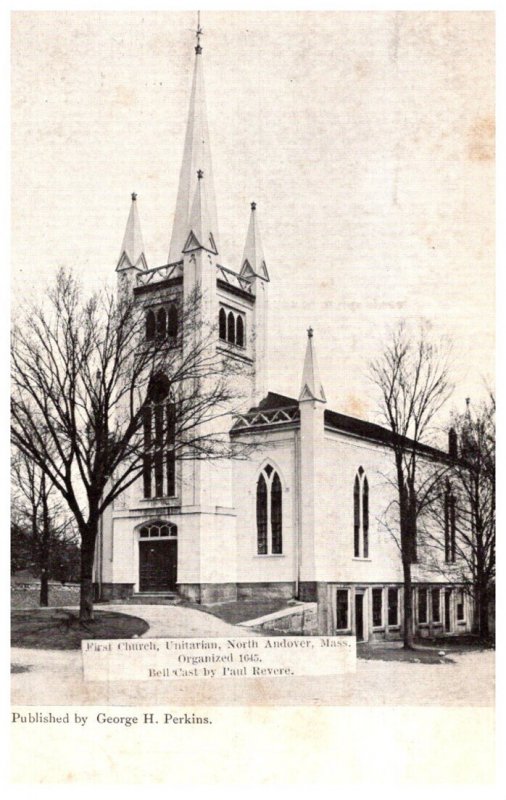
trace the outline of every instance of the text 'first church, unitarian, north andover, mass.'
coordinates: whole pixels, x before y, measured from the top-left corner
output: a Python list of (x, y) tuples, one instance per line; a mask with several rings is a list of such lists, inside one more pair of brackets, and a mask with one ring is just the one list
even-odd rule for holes
[[(178, 335), (178, 306), (197, 284), (207, 296), (206, 308), (216, 326), (216, 339), (209, 344), (244, 364), (249, 396), (242, 413), (230, 418), (229, 433), (233, 440), (254, 444), (249, 458), (210, 463), (203, 460), (181, 460), (171, 469), (137, 480), (104, 514), (96, 548), (94, 581), (98, 598), (113, 599), (172, 591), (185, 598), (203, 604), (249, 599), (293, 598), (317, 605), (317, 631), (322, 634), (356, 634), (358, 641), (402, 636), (402, 565), (395, 539), (377, 522), (394, 497), (394, 487), (385, 483), (385, 474), (394, 466), (390, 432), (378, 425), (329, 410), (317, 366), (313, 334), (309, 329), (300, 385), (292, 398), (268, 391), (266, 381), (268, 296), (270, 277), (261, 242), (255, 202), (251, 208), (243, 256), (237, 270), (221, 264), (204, 91), (202, 50), (199, 28), (187, 126), (168, 263), (160, 267), (148, 268), (134, 193), (117, 268), (118, 291), (130, 291), (146, 311), (146, 338), (155, 337), (161, 324), (165, 338)], [(457, 633), (472, 629), (472, 602), (462, 589), (419, 563), (413, 565), (415, 630), (419, 633)], [(442, 452), (423, 447), (429, 457), (444, 457)]]

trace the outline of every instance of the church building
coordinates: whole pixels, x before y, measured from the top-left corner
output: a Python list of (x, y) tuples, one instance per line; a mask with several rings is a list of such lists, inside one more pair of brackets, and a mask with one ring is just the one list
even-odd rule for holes
[[(242, 412), (227, 420), (231, 440), (254, 444), (249, 458), (210, 463), (204, 460), (165, 462), (132, 485), (104, 514), (96, 551), (95, 580), (98, 598), (105, 599), (173, 592), (196, 603), (207, 604), (245, 599), (283, 598), (318, 603), (318, 629), (321, 634), (354, 633), (359, 640), (400, 637), (402, 629), (402, 565), (396, 542), (378, 521), (393, 498), (393, 487), (385, 482), (385, 473), (394, 466), (390, 432), (382, 427), (329, 409), (318, 369), (315, 333), (308, 329), (300, 383), (289, 397), (276, 394), (266, 384), (269, 284), (278, 276), (263, 252), (256, 204), (252, 202), (242, 258), (235, 264), (222, 264), (204, 93), (203, 58), (199, 28), (188, 117), (168, 264), (149, 268), (143, 246), (137, 198), (133, 195), (117, 269), (118, 291), (130, 291), (146, 310), (146, 338), (178, 336), (178, 305), (198, 284), (206, 292), (204, 315), (217, 326), (216, 341), (211, 346), (244, 364), (248, 397)], [(418, 633), (462, 633), (471, 629), (472, 609), (469, 596), (437, 575), (425, 573), (422, 564), (413, 564), (415, 624)], [(455, 521), (449, 516), (446, 533), (451, 543)], [(427, 457), (444, 457), (441, 452), (425, 447)], [(446, 550), (446, 560), (452, 560), (451, 545)], [(164, 400), (163, 386), (159, 397), (153, 405)]]

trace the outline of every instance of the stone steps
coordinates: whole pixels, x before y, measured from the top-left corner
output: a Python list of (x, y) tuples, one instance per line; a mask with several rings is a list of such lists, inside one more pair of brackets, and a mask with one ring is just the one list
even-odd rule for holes
[(133, 604), (145, 605), (154, 604), (166, 604), (177, 603), (181, 601), (180, 597), (176, 592), (166, 591), (164, 592), (155, 592), (135, 593), (129, 598), (129, 602)]

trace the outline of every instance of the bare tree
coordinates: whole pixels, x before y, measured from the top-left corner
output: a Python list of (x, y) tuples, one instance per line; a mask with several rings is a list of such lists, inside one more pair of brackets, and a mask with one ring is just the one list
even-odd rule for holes
[(453, 437), (455, 450), (450, 469), (441, 484), (438, 495), (438, 503), (433, 506), (430, 520), (423, 532), (425, 550), (430, 558), (430, 568), (444, 577), (445, 581), (466, 587), (474, 602), (474, 630), (485, 641), (490, 637), (489, 622), (489, 609), (494, 597), (496, 556), (495, 475), (495, 396), (490, 392), (488, 399), (472, 411), (469, 403), (465, 413), (453, 416), (450, 436)]
[(25, 533), (26, 554), (40, 572), (40, 605), (47, 606), (49, 599), (48, 589), (52, 563), (56, 552), (75, 541), (74, 532), (69, 519), (57, 498), (55, 487), (50, 483), (45, 474), (25, 453), (17, 452), (13, 455), (11, 466), (13, 482), (12, 501), (13, 520), (16, 524), (16, 531)]
[(236, 363), (214, 348), (215, 330), (201, 323), (200, 313), (202, 298), (197, 287), (180, 307), (176, 337), (158, 335), (146, 338), (146, 309), (133, 299), (102, 292), (83, 300), (80, 286), (71, 273), (60, 271), (54, 286), (48, 293), (46, 304), (31, 308), (21, 323), (15, 327), (12, 340), (12, 377), (11, 432), (14, 446), (33, 461), (64, 498), (77, 524), (81, 539), (81, 568), (80, 621), (93, 620), (93, 571), (95, 544), (101, 515), (108, 506), (146, 471), (144, 432), (147, 400), (159, 377), (163, 376), (171, 402), (171, 413), (162, 433), (174, 459), (193, 458), (213, 459), (236, 455), (224, 426), (216, 421), (227, 416), (237, 398), (230, 379), (237, 371)]
[(405, 324), (401, 323), (394, 332), (382, 355), (370, 364), (370, 377), (380, 393), (379, 408), (383, 422), (392, 431), (391, 444), (395, 462), (394, 483), (396, 491), (395, 512), (396, 528), (389, 527), (398, 546), (402, 562), (404, 590), (404, 647), (411, 650), (413, 643), (412, 566), (417, 560), (417, 523), (434, 501), (443, 471), (447, 469), (430, 445), (435, 419), (453, 390), (449, 380), (449, 346), (444, 342), (431, 342), (427, 329), (421, 328), (416, 336), (411, 337)]

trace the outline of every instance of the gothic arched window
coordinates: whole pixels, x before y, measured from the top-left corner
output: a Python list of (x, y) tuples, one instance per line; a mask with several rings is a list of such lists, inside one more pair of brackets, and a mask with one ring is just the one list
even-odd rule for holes
[(148, 341), (154, 339), (156, 334), (156, 321), (154, 312), (152, 310), (148, 310), (146, 317), (146, 338)]
[(244, 345), (244, 323), (242, 317), (238, 315), (236, 325), (236, 345), (243, 347)]
[(167, 317), (165, 309), (163, 307), (158, 310), (157, 315), (157, 336), (160, 338), (165, 338), (167, 330)]
[(225, 341), (231, 344), (241, 347), (245, 347), (246, 333), (246, 324), (244, 314), (234, 310), (230, 310), (222, 306), (219, 310), (218, 322), (220, 340)]
[(227, 324), (226, 313), (224, 308), (220, 308), (219, 315), (219, 337), (222, 341), (227, 339)]
[(169, 308), (168, 315), (168, 334), (170, 338), (176, 338), (178, 333), (178, 310), (176, 304), (171, 304)]
[(368, 558), (369, 554), (369, 491), (368, 480), (362, 467), (359, 467), (354, 481), (353, 498), (354, 534), (354, 558)]
[(354, 557), (359, 557), (360, 553), (360, 483), (358, 473), (355, 477), (354, 486)]
[(272, 481), (271, 488), (271, 521), (272, 543), (272, 554), (282, 554), (282, 489), (280, 480), (278, 475), (275, 471)]
[(364, 474), (362, 488), (362, 516), (363, 538), (363, 557), (368, 559), (369, 551), (369, 490), (367, 477)]
[(235, 319), (233, 313), (229, 312), (228, 316), (227, 325), (227, 338), (228, 342), (235, 344)]
[(257, 554), (262, 555), (282, 555), (282, 485), (278, 475), (271, 465), (267, 465), (262, 471), (257, 481), (256, 500), (257, 542)]
[(257, 553), (261, 555), (268, 552), (267, 534), (268, 504), (268, 494), (266, 481), (264, 475), (260, 475), (257, 483), (256, 504), (257, 530)]
[(143, 479), (144, 491), (144, 497), (149, 498), (153, 496), (158, 497), (175, 495), (175, 405), (170, 396), (170, 384), (165, 376), (161, 375), (151, 381), (143, 413), (144, 453)]

